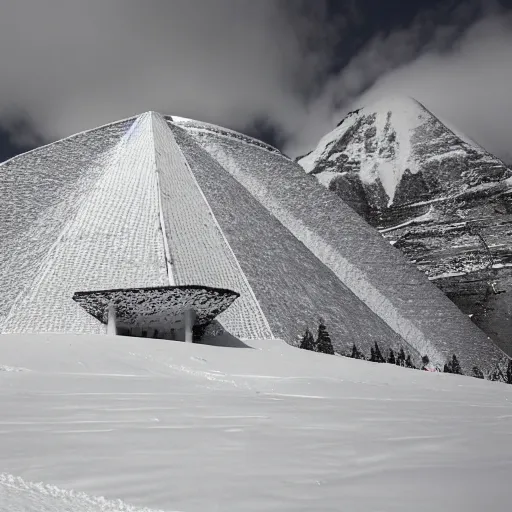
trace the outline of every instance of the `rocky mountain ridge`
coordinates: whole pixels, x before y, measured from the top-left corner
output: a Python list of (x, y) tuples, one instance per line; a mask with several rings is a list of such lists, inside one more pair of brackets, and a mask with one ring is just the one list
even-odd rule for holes
[(334, 130), (322, 139), (315, 150), (298, 160), (302, 167), (348, 203), (421, 270), (484, 331), (502, 348), (512, 355), (512, 297), (512, 170), (476, 143), (442, 121), (416, 100), (405, 98), (393, 98), (349, 113)]

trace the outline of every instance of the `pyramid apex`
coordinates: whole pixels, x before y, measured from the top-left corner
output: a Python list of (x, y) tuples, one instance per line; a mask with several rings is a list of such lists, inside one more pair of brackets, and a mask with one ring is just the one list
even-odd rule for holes
[(165, 117), (161, 113), (157, 111), (149, 110), (136, 115), (134, 119), (141, 119), (148, 118), (152, 119), (157, 118), (161, 118)]
[(135, 130), (152, 130), (154, 126), (159, 125), (166, 124), (164, 116), (158, 112), (152, 110), (141, 113), (134, 118), (134, 122), (128, 133), (131, 133)]

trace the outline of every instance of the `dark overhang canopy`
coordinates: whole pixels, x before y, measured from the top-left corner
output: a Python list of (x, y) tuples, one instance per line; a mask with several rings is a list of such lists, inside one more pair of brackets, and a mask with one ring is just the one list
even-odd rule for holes
[(218, 315), (224, 311), (239, 297), (239, 293), (231, 290), (197, 285), (187, 285), (183, 286), (172, 286), (86, 291), (78, 291), (73, 295), (73, 299), (90, 314), (103, 323), (107, 324), (109, 308), (113, 307), (118, 321), (127, 326), (135, 326), (141, 323), (156, 322), (171, 325), (180, 321), (187, 310), (193, 309), (195, 313), (195, 325), (204, 325), (209, 323)]

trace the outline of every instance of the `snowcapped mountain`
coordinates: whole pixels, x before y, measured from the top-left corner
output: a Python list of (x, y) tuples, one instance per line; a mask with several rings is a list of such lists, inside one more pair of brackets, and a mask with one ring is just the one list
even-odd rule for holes
[(316, 149), (298, 160), (304, 169), (345, 200), (423, 272), (508, 353), (512, 353), (511, 335), (512, 287), (512, 172), (506, 165), (456, 129), (433, 114), (417, 101), (409, 98), (391, 98), (349, 113), (332, 132), (322, 138)]

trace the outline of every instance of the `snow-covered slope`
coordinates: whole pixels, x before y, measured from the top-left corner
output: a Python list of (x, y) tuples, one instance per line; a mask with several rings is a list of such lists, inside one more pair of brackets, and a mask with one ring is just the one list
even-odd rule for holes
[(5, 512), (133, 512), (164, 512), (144, 507), (137, 507), (127, 504), (121, 500), (108, 500), (103, 497), (90, 496), (85, 493), (59, 488), (53, 485), (48, 485), (41, 482), (28, 482), (20, 478), (3, 472), (0, 476), (0, 511)]
[(416, 371), (302, 351), (277, 340), (252, 341), (253, 349), (225, 348), (148, 339), (89, 335), (24, 335), (0, 335), (0, 449), (2, 461), (0, 480), (0, 510), (5, 512), (122, 511), (156, 510), (198, 512), (206, 510), (233, 511), (354, 511), (425, 512), (430, 510), (476, 512), (491, 507), (494, 512), (509, 511), (509, 486), (512, 456), (512, 386), (451, 375)]
[[(376, 104), (369, 110), (363, 109), (350, 114), (336, 129), (321, 140), (316, 150), (303, 158), (299, 162), (307, 172), (318, 174), (329, 172), (328, 168), (334, 168), (339, 158), (348, 163), (358, 163), (358, 177), (364, 185), (373, 185), (378, 182), (384, 190), (388, 205), (392, 204), (398, 186), (407, 168), (411, 174), (416, 174), (419, 170), (413, 151), (412, 139), (413, 132), (425, 122), (427, 117), (423, 108), (414, 101), (403, 101), (398, 98)], [(342, 145), (340, 141), (361, 130), (361, 118), (371, 117), (371, 123), (365, 123), (364, 137), (350, 140), (350, 144)], [(319, 172), (320, 166), (326, 166), (325, 171)]]
[(385, 98), (371, 106), (362, 108), (347, 115), (334, 130), (322, 138), (315, 150), (298, 160), (306, 172), (319, 176), (325, 173), (337, 173), (328, 182), (332, 189), (344, 183), (337, 178), (343, 177), (351, 183), (355, 178), (363, 188), (364, 196), (359, 199), (367, 203), (361, 206), (374, 210), (411, 203), (415, 200), (427, 200), (440, 193), (452, 195), (482, 184), (498, 182), (512, 176), (512, 172), (501, 161), (484, 150), (471, 140), (445, 125), (414, 98)]
[(345, 200), (370, 223), (381, 230), (385, 237), (433, 280), (466, 313), (489, 335), (512, 355), (511, 335), (512, 287), (512, 243), (509, 226), (512, 221), (512, 171), (502, 162), (451, 126), (446, 125), (422, 105), (411, 98), (390, 98), (351, 113), (330, 133), (323, 138), (314, 151), (299, 160), (304, 169), (317, 177), (320, 182)]

